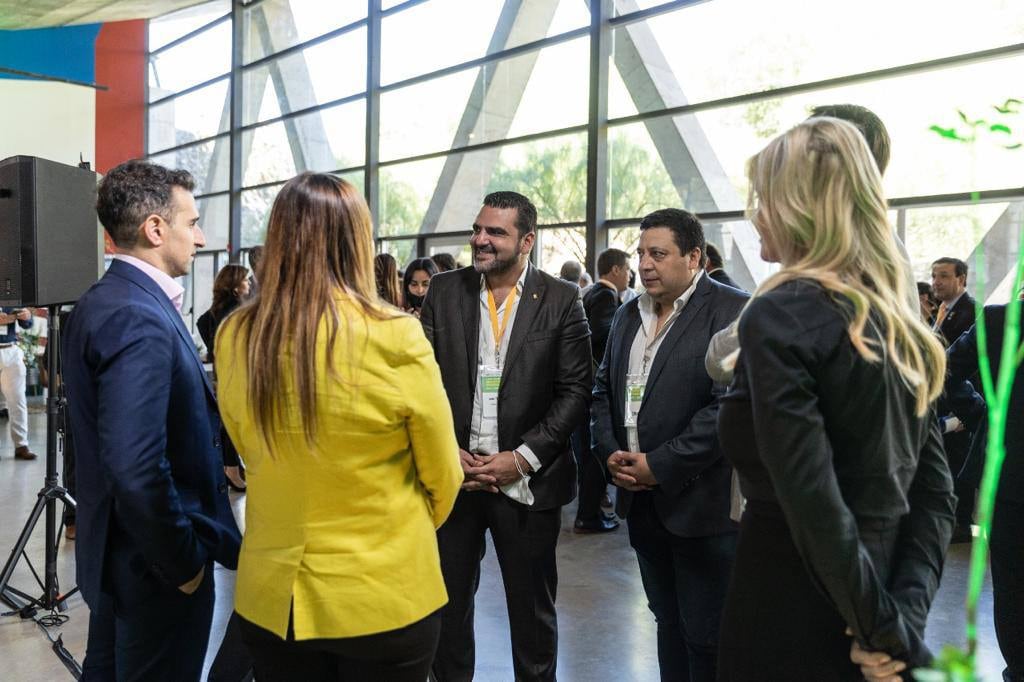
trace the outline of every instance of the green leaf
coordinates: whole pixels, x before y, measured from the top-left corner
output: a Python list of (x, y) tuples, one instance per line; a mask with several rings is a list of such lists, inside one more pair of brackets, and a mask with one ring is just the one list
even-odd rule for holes
[(994, 109), (1000, 113), (1005, 114), (1021, 113), (1021, 105), (1024, 104), (1024, 101), (1017, 99), (1009, 98), (1001, 105), (994, 105)]
[(1012, 134), (1011, 129), (1007, 126), (1003, 124), (993, 124), (988, 128), (993, 132), (999, 132), (1008, 135)]

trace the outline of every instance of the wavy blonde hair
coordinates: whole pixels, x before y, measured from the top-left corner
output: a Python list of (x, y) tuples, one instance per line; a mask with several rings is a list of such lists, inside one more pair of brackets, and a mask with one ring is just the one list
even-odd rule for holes
[[(817, 117), (808, 120), (773, 140), (767, 147), (748, 161), (747, 172), (750, 183), (747, 214), (784, 267), (759, 285), (755, 297), (794, 279), (812, 279), (828, 290), (848, 298), (854, 308), (847, 331), (854, 348), (868, 362), (890, 361), (897, 369), (905, 385), (915, 394), (917, 415), (923, 415), (942, 391), (945, 372), (945, 354), (941, 343), (910, 306), (908, 266), (900, 254), (888, 216), (879, 170), (861, 133), (851, 124), (835, 118)], [(877, 326), (880, 339), (868, 338), (864, 333), (869, 322)]]

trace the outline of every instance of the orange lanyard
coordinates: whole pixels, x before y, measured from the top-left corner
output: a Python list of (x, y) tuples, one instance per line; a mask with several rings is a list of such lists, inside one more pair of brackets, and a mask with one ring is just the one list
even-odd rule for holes
[(495, 363), (500, 367), (500, 346), (506, 330), (513, 309), (517, 294), (517, 287), (513, 286), (504, 304), (505, 310), (499, 327), (497, 306), (491, 289), (487, 286), (488, 296), (488, 304), (491, 324), (495, 347)]

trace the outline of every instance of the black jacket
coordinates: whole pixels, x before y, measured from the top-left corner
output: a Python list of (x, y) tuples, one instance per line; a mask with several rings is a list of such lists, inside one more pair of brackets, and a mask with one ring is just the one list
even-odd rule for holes
[(591, 342), (592, 354), (595, 362), (598, 366), (603, 358), (614, 315), (620, 304), (618, 293), (615, 289), (609, 287), (599, 281), (582, 297), (585, 314), (591, 331)]
[(720, 268), (706, 274), (710, 277), (720, 283), (738, 290), (743, 291), (745, 290), (737, 284), (728, 274), (724, 269)]
[[(535, 501), (529, 509), (538, 511), (564, 505), (576, 496), (576, 468), (568, 445), (571, 432), (584, 420), (593, 378), (589, 334), (577, 286), (558, 279), (529, 266), (509, 341), (498, 398), (498, 439), (501, 450), (513, 449), (525, 442), (540, 460), (543, 467), (529, 480)], [(478, 365), (481, 275), (471, 267), (436, 275), (431, 282), (420, 316), (427, 337), (433, 347), (451, 407), (459, 447), (468, 450)]]
[[(1018, 366), (1010, 393), (1010, 399), (1006, 429), (1005, 449), (1006, 453), (997, 494), (999, 499), (1009, 499), (1024, 503), (1024, 411), (1024, 368)], [(948, 372), (946, 387), (951, 394), (968, 390), (967, 379), (979, 371), (977, 337), (977, 329), (973, 326), (947, 350)], [(991, 363), (992, 379), (996, 384), (1001, 362), (1001, 350), (1005, 334), (1006, 305), (998, 305), (985, 307), (986, 337), (987, 355)], [(979, 450), (976, 454), (984, 458), (984, 452)]]
[(974, 324), (975, 316), (975, 301), (969, 293), (965, 292), (945, 317), (938, 330), (948, 346), (953, 343)]
[(812, 582), (826, 595), (866, 649), (884, 651), (914, 667), (931, 659), (922, 639), (926, 617), (939, 582), (953, 525), (955, 498), (935, 414), (915, 415), (915, 398), (905, 387), (893, 364), (866, 362), (851, 344), (847, 331), (849, 304), (841, 304), (816, 283), (798, 279), (752, 300), (739, 324), (740, 354), (733, 383), (722, 404), (720, 436), (723, 448), (736, 467), (749, 505), (780, 509)]
[[(748, 298), (745, 294), (702, 276), (693, 294), (663, 340), (654, 359), (639, 416), (639, 446), (659, 484), (651, 493), (659, 519), (671, 533), (683, 537), (700, 537), (736, 531), (736, 525), (729, 519), (731, 468), (718, 447), (717, 430), (718, 401), (725, 387), (714, 384), (705, 369), (704, 359), (711, 337), (734, 321)], [(596, 376), (591, 414), (592, 447), (596, 455), (605, 462), (615, 450), (628, 450), (627, 432), (623, 422), (626, 380), (630, 349), (641, 323), (638, 298), (620, 307), (613, 323), (607, 351)], [(627, 517), (634, 493), (619, 488), (616, 511), (621, 517)]]

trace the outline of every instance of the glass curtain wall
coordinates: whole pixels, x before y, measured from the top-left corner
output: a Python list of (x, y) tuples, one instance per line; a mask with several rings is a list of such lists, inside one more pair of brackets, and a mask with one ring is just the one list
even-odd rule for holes
[(959, 0), (864, 0), (833, 12), (811, 12), (799, 0), (672, 0), (353, 0), (340, 3), (311, 0), (218, 0), (151, 20), (147, 154), (157, 162), (193, 171), (209, 243), (193, 274), (195, 311), (200, 314), (216, 269), (264, 239), (268, 210), (281, 184), (300, 170), (334, 171), (363, 189), (371, 206), (379, 248), (401, 261), (445, 251), (468, 265), (466, 238), (484, 193), (498, 189), (520, 190), (537, 204), (541, 224), (534, 262), (552, 274), (569, 258), (593, 265), (597, 252), (608, 246), (635, 250), (640, 217), (657, 208), (674, 205), (699, 213), (736, 281), (751, 288), (770, 271), (758, 256), (758, 239), (742, 213), (746, 203), (745, 161), (774, 136), (804, 119), (815, 105), (842, 103), (866, 105), (883, 119), (892, 137), (892, 161), (884, 178), (893, 221), (908, 247), (918, 279), (927, 279), (929, 263), (943, 254), (968, 260), (985, 253), (989, 300), (1005, 300), (1024, 211), (1024, 131), (1019, 74), (1024, 72), (1024, 6), (1018, 0), (976, 0), (967, 12)]

